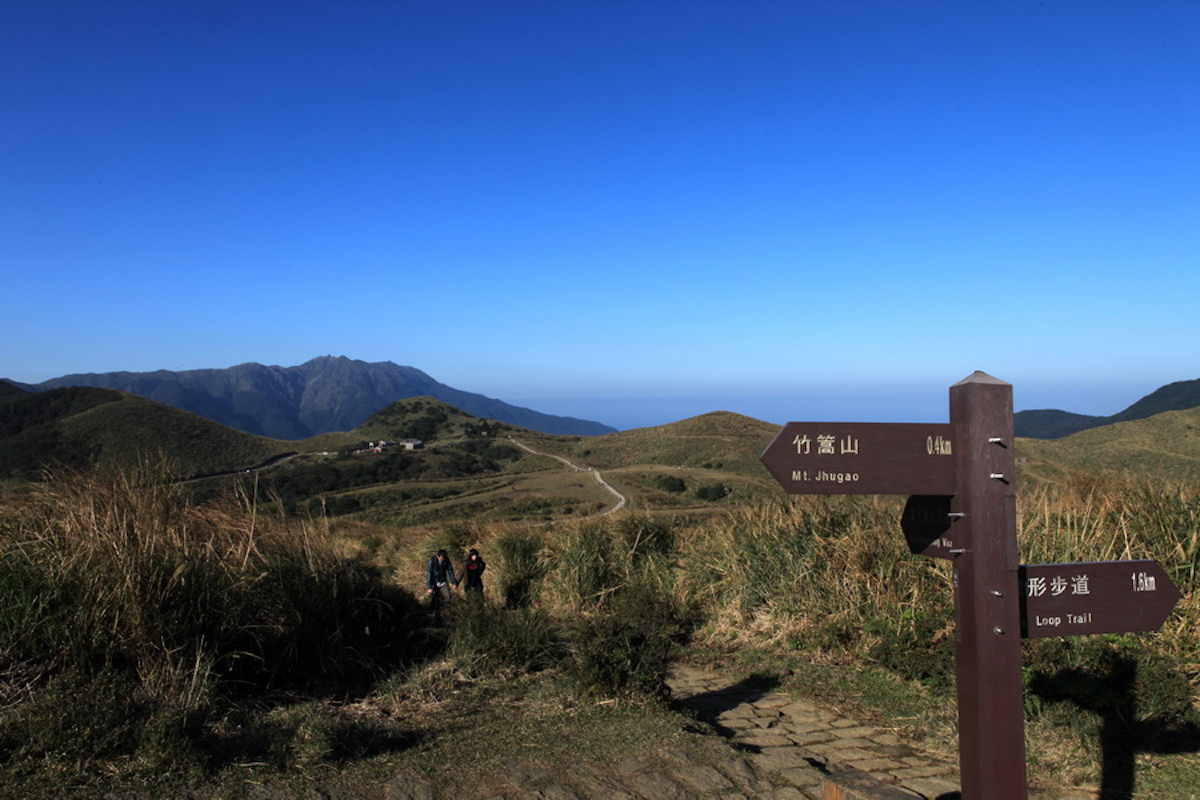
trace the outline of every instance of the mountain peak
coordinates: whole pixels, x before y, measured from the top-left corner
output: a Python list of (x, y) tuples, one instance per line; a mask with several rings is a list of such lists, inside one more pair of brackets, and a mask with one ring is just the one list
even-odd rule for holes
[(245, 432), (288, 440), (300, 439), (327, 432), (351, 430), (394, 401), (428, 394), (469, 414), (551, 434), (596, 435), (615, 431), (602, 423), (545, 414), (441, 384), (422, 371), (388, 362), (369, 363), (344, 356), (319, 356), (295, 367), (266, 366), (253, 362), (228, 368), (171, 372), (133, 373), (125, 372), (67, 376), (47, 381), (33, 388), (42, 390), (67, 386), (89, 386), (122, 390), (202, 416)]

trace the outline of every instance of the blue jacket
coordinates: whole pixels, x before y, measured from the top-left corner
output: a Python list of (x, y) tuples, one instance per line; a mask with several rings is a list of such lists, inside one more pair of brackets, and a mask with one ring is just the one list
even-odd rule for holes
[(430, 558), (427, 573), (427, 589), (435, 589), (447, 583), (457, 586), (458, 581), (454, 573), (452, 564), (448, 559), (443, 564), (436, 555)]

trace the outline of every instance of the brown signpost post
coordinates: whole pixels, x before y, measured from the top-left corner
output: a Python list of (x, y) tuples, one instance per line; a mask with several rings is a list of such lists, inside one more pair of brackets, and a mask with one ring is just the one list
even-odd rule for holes
[(950, 424), (788, 423), (763, 452), (760, 459), (785, 490), (793, 494), (910, 494), (900, 524), (912, 553), (952, 560), (954, 573), (960, 766), (963, 797), (967, 800), (1022, 800), (1027, 797), (1020, 638), (1158, 629), (1180, 598), (1180, 592), (1153, 561), (1137, 561), (1020, 566), (1017, 554), (1013, 440), (1012, 386), (978, 371), (950, 388)]
[(1023, 800), (1027, 795), (1020, 646), (1020, 613), (1014, 480), (1012, 385), (978, 372), (950, 388), (950, 420), (957, 426), (960, 443), (957, 466), (959, 478), (952, 505), (969, 545), (954, 561), (957, 689), (962, 796), (970, 800)]

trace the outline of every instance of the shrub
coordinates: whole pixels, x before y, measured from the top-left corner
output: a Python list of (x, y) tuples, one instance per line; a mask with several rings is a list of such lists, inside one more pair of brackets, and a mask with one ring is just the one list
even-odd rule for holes
[[(186, 502), (162, 472), (146, 467), (120, 473), (61, 476), (47, 487), (33, 507), (0, 533), (0, 587), (7, 595), (0, 612), (0, 660), (40, 664), (49, 674), (73, 670), (87, 678), (112, 667), (145, 676), (167, 676), (199, 671), (190, 685), (205, 685), (211, 676), (225, 692), (365, 681), (407, 655), (415, 599), (385, 582), (373, 570), (338, 556), (322, 525), (260, 518), (255, 509), (229, 501), (199, 507)], [(157, 695), (173, 684), (188, 692), (188, 681), (160, 679)]]
[(630, 560), (668, 556), (674, 549), (674, 532), (669, 524), (647, 516), (624, 516), (619, 519), (615, 526), (616, 534)]
[(941, 608), (919, 615), (907, 624), (889, 626), (881, 633), (879, 641), (870, 649), (870, 656), (880, 664), (903, 678), (918, 681), (941, 691), (953, 689), (956, 670), (956, 650), (954, 632), (953, 609)]
[(643, 585), (633, 585), (617, 593), (611, 612), (599, 614), (581, 624), (575, 643), (575, 655), (571, 671), (577, 683), (586, 691), (608, 697), (624, 695), (659, 698), (666, 694), (666, 679), (672, 622), (669, 601), (660, 594)]
[(511, 530), (504, 533), (493, 542), (494, 561), (489, 561), (489, 570), (494, 567), (497, 574), (497, 588), (506, 607), (511, 609), (527, 607), (531, 601), (535, 585), (542, 577), (545, 571), (540, 556), (542, 545), (538, 538), (527, 533)]
[(424, 555), (425, 563), (441, 549), (445, 549), (457, 573), (458, 566), (465, 556), (469, 547), (476, 538), (476, 534), (464, 524), (456, 524), (436, 531), (426, 538), (424, 545)]
[(1026, 651), (1027, 689), (1039, 698), (1041, 704), (1054, 703), (1068, 704), (1084, 714), (1072, 715), (1079, 726), (1086, 727), (1091, 713), (1122, 728), (1125, 736), (1137, 739), (1150, 739), (1176, 729), (1200, 724), (1200, 715), (1194, 707), (1192, 689), (1184, 671), (1164, 656), (1147, 648), (1144, 641), (1133, 636), (1103, 636), (1039, 640)]
[(686, 484), (681, 478), (674, 476), (659, 475), (654, 479), (653, 484), (655, 487), (663, 491), (678, 494), (686, 491)]
[(612, 562), (612, 549), (609, 534), (603, 525), (596, 523), (585, 523), (570, 528), (563, 536), (556, 549), (557, 561), (554, 585), (562, 604), (569, 609), (587, 609), (594, 608), (604, 603), (607, 597), (621, 582)]
[(449, 653), (464, 671), (477, 676), (490, 674), (505, 669), (535, 671), (557, 665), (562, 659), (565, 649), (546, 614), (526, 608), (506, 610), (476, 598), (458, 606), (450, 636)]
[(721, 500), (729, 494), (729, 488), (721, 483), (709, 483), (696, 488), (695, 495), (698, 499), (710, 502), (715, 502)]
[(109, 668), (89, 677), (76, 670), (66, 670), (48, 681), (45, 687), (6, 720), (2, 737), (18, 758), (67, 762), (109, 757), (135, 751), (148, 714), (148, 707), (135, 699), (136, 680), (129, 672)]

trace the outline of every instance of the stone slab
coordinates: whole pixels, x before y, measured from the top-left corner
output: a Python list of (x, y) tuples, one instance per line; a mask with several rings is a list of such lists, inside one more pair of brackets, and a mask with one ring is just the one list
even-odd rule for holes
[(825, 780), (822, 786), (822, 800), (912, 800), (912, 795), (865, 772), (852, 768), (841, 768), (833, 771)]

